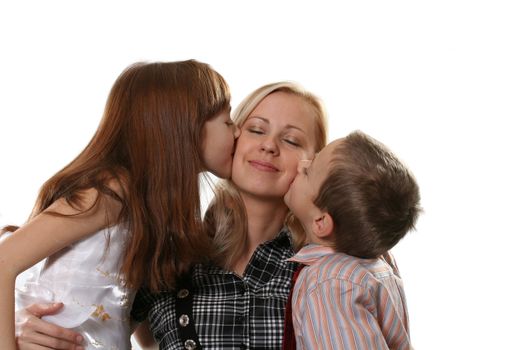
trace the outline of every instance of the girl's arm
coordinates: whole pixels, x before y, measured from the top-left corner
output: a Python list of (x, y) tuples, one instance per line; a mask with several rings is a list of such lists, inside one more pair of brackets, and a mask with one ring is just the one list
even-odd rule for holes
[[(63, 199), (59, 199), (42, 213), (36, 216), (10, 236), (3, 239), (0, 243), (0, 301), (0, 349), (11, 350), (16, 350), (15, 336), (14, 313), (14, 296), (15, 280), (18, 274), (41, 260), (70, 245), (96, 232), (110, 224), (114, 223), (120, 210), (120, 204), (108, 196), (100, 194), (101, 198), (97, 202), (98, 190), (90, 189), (79, 193), (81, 200), (78, 207), (72, 207)], [(52, 215), (48, 212), (54, 212), (67, 215), (78, 214), (70, 217)]]

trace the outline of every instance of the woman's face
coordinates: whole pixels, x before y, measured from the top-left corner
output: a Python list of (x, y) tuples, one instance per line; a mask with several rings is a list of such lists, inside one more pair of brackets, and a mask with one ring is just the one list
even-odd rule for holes
[(305, 159), (312, 159), (315, 152), (315, 138), (316, 118), (314, 111), (310, 104), (302, 98), (293, 94), (285, 92), (274, 92), (263, 99), (250, 114), (242, 126), (233, 161), (232, 180), (242, 192), (257, 196), (282, 199), (296, 175), (299, 161)]

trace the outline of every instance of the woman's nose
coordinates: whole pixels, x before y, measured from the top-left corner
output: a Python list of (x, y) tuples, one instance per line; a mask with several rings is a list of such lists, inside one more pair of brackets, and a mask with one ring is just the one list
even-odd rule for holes
[(261, 150), (263, 150), (265, 152), (270, 153), (274, 155), (277, 155), (279, 152), (276, 142), (270, 137), (266, 137), (268, 138), (263, 139), (261, 143)]

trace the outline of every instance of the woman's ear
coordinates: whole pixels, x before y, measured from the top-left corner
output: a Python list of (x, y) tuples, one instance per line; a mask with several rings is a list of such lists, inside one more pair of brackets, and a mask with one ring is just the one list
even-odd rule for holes
[(314, 235), (321, 239), (325, 239), (333, 233), (334, 227), (334, 223), (332, 218), (330, 214), (326, 212), (322, 212), (314, 218), (313, 231)]

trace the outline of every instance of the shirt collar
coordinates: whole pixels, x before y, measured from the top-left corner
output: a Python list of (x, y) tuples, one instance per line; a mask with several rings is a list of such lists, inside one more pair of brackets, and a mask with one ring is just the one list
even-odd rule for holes
[[(261, 254), (261, 250), (268, 252), (269, 249), (274, 255), (277, 252), (284, 252), (287, 256), (291, 256), (293, 253), (293, 241), (292, 234), (287, 226), (283, 226), (277, 235), (272, 239), (261, 244), (254, 252), (252, 257), (258, 254)], [(234, 274), (232, 271), (226, 270), (218, 266), (212, 262), (207, 263), (200, 263), (195, 265), (195, 270), (194, 275), (219, 274)], [(266, 255), (269, 253), (265, 253)]]
[(327, 255), (335, 253), (334, 249), (330, 247), (321, 245), (314, 243), (310, 243), (305, 246), (296, 254), (288, 260), (293, 261), (307, 265), (311, 265), (312, 264), (319, 259)]
[(282, 227), (278, 235), (271, 241), (276, 241), (283, 245), (287, 247), (291, 247), (293, 242), (292, 235), (288, 228), (285, 226), (283, 227)]

